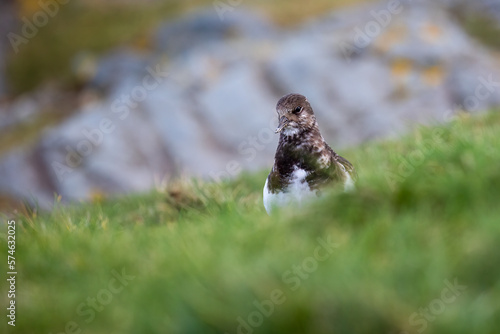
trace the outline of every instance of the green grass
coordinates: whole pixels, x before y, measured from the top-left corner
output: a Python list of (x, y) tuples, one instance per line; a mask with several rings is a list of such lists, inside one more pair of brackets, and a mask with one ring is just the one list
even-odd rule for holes
[[(500, 325), (500, 218), (500, 138), (500, 116), (498, 112), (479, 117), (462, 117), (447, 125), (420, 129), (400, 140), (370, 143), (343, 153), (359, 168), (358, 191), (351, 193), (333, 192), (308, 207), (283, 209), (270, 217), (263, 210), (261, 191), (266, 171), (221, 184), (213, 184), (196, 181), (174, 183), (164, 191), (59, 208), (41, 215), (27, 214), (17, 218), (17, 324), (14, 333), (57, 333), (79, 329), (84, 333), (237, 333), (239, 317), (260, 326), (241, 333), (417, 333), (496, 333)], [(113, 270), (135, 276), (124, 286), (114, 280)], [(100, 312), (92, 311), (86, 303), (97, 297), (104, 303)], [(4, 226), (0, 246), (3, 259), (7, 258)], [(266, 305), (264, 312), (274, 311), (268, 316), (259, 315), (254, 303)], [(455, 282), (467, 289), (447, 290)], [(326, 242), (335, 243), (328, 251), (320, 247)], [(2, 287), (1, 296), (5, 301), (6, 291)], [(7, 327), (5, 316), (1, 326)], [(110, 289), (122, 289), (111, 294)], [(277, 302), (271, 307), (270, 298)]]
[(500, 32), (500, 27), (498, 23), (493, 20), (487, 18), (476, 15), (474, 16), (470, 16), (466, 18), (458, 17), (461, 22), (467, 33), (468, 33), (482, 43), (498, 53), (500, 49), (500, 41), (497, 36)]

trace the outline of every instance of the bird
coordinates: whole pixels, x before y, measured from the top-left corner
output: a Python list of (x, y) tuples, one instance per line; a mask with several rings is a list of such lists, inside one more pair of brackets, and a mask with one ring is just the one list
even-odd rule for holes
[(310, 103), (305, 96), (298, 94), (288, 94), (279, 99), (276, 106), (279, 123), (275, 133), (280, 135), (278, 145), (274, 159), (274, 164), (266, 180), (263, 191), (263, 200), (265, 209), (270, 215), (274, 207), (290, 205), (294, 203), (299, 205), (310, 198), (320, 196), (322, 187), (337, 184), (343, 185), (345, 191), (352, 191), (357, 177), (355, 168), (349, 161), (336, 153), (326, 142), (320, 132), (316, 118)]

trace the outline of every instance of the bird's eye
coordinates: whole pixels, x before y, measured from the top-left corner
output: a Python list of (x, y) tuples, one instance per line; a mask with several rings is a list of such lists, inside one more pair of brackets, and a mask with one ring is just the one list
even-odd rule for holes
[(298, 114), (302, 111), (302, 107), (300, 106), (296, 107), (292, 112), (292, 113), (297, 114)]

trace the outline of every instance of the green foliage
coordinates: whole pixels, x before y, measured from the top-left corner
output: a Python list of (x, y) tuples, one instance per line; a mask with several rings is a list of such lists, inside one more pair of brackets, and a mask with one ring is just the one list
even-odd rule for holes
[[(494, 333), (500, 326), (500, 254), (497, 250), (500, 239), (500, 169), (500, 113), (480, 117), (461, 117), (444, 126), (422, 128), (401, 140), (371, 143), (341, 154), (349, 158), (358, 169), (359, 181), (355, 193), (335, 191), (308, 206), (283, 209), (268, 217), (263, 209), (261, 191), (267, 172), (244, 175), (235, 181), (213, 184), (196, 181), (180, 181), (164, 191), (60, 208), (37, 217), (27, 216), (17, 218), (18, 318), (15, 330), (21, 333), (61, 333), (75, 324), (85, 333), (237, 333), (242, 320), (246, 323), (240, 333), (419, 333)], [(114, 277), (123, 271), (132, 277), (122, 285)], [(92, 298), (96, 298), (99, 311), (91, 311)], [(5, 259), (5, 242), (3, 237), (0, 246)], [(110, 292), (113, 288), (121, 287), (120, 292)]]
[(467, 32), (473, 37), (485, 45), (497, 51), (500, 49), (500, 41), (498, 38), (500, 31), (500, 27), (497, 21), (484, 15), (467, 13), (467, 11), (464, 13), (456, 13), (457, 18)]
[[(71, 71), (73, 58), (80, 52), (100, 54), (112, 48), (124, 45), (135, 45), (140, 48), (147, 47), (148, 40), (145, 36), (159, 23), (162, 18), (168, 17), (177, 11), (178, 2), (174, 1), (160, 5), (150, 6), (103, 6), (89, 5), (84, 2), (71, 2), (60, 6), (57, 15), (50, 19), (47, 25), (40, 28), (35, 36), (29, 39), (28, 43), (19, 45), (19, 52), (11, 55), (8, 61), (7, 75), (15, 93), (25, 92), (35, 88), (41, 83), (48, 80), (57, 80), (62, 81), (69, 87), (78, 85), (78, 81)], [(26, 13), (25, 17), (30, 21), (39, 8), (33, 8), (34, 13)], [(19, 32), (23, 23), (20, 22)]]

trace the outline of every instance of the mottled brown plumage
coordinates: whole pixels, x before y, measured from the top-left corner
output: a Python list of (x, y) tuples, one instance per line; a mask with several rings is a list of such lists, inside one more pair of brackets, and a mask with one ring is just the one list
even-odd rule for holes
[(279, 205), (288, 203), (292, 200), (299, 200), (311, 193), (315, 193), (325, 185), (335, 183), (344, 185), (346, 189), (353, 187), (355, 176), (355, 170), (351, 163), (336, 153), (324, 140), (319, 130), (315, 115), (309, 102), (304, 96), (297, 94), (290, 94), (281, 98), (277, 103), (276, 110), (278, 114), (279, 124), (276, 132), (281, 134), (275, 156), (274, 165), (267, 179), (264, 189), (264, 205), (269, 213), (273, 205)]

